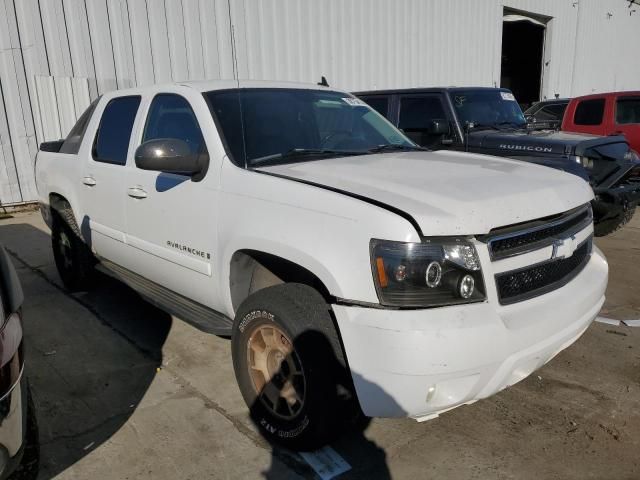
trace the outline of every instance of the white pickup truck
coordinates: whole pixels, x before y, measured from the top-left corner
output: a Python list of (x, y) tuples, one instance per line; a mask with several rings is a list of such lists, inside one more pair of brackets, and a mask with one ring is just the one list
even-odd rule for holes
[(592, 241), (591, 187), (578, 177), (545, 167), (489, 156), (444, 151), (432, 152), (418, 147), (381, 116), (350, 94), (319, 86), (283, 83), (218, 81), (147, 87), (107, 93), (95, 101), (64, 140), (43, 144), (37, 157), (36, 174), (43, 215), (51, 228), (55, 261), (65, 285), (71, 290), (89, 288), (95, 265), (123, 280), (155, 304), (208, 332), (230, 337), (237, 382), (257, 424), (268, 438), (298, 449), (313, 449), (334, 437), (359, 408), (366, 416), (432, 418), (449, 409), (487, 397), (525, 378), (575, 341), (588, 328), (603, 304), (609, 270), (605, 258)]

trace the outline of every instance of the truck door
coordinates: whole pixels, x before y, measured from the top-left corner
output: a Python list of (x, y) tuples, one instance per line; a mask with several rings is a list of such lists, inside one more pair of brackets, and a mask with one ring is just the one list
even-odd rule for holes
[[(215, 308), (216, 291), (212, 276), (216, 240), (217, 208), (216, 202), (217, 188), (210, 186), (212, 177), (217, 178), (211, 167), (203, 179), (194, 181), (190, 176), (138, 169), (134, 163), (127, 173), (125, 198), (127, 215), (127, 242), (130, 248), (127, 264), (128, 268), (149, 280), (209, 307)], [(183, 96), (173, 93), (162, 93), (154, 96), (150, 103), (145, 120), (138, 135), (138, 145), (150, 140), (165, 138), (178, 139), (187, 143), (194, 153), (207, 148), (199, 121), (189, 101)]]
[(100, 256), (116, 263), (122, 263), (126, 251), (125, 240), (125, 173), (127, 160), (133, 156), (130, 147), (131, 133), (141, 100), (141, 96), (124, 96), (105, 100), (99, 123), (90, 141), (92, 146), (80, 150), (80, 154), (86, 158), (83, 177), (78, 180), (82, 182), (82, 202), (85, 208), (84, 217), (77, 220), (94, 251)]
[(433, 149), (440, 149), (451, 144), (451, 122), (447, 115), (441, 95), (437, 93), (430, 94), (404, 94), (399, 96), (399, 106), (397, 126), (412, 140), (422, 146)]
[(640, 95), (620, 95), (615, 100), (615, 112), (613, 133), (620, 133), (624, 134), (631, 147), (636, 151), (640, 151)]

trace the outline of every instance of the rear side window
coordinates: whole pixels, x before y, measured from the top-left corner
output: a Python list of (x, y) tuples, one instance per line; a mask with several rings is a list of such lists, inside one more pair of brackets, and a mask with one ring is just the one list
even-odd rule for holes
[(635, 124), (640, 123), (640, 97), (619, 97), (616, 103), (616, 124)]
[(576, 109), (574, 117), (574, 122), (576, 125), (593, 126), (601, 124), (604, 116), (605, 100), (603, 97), (602, 99), (584, 100), (579, 103)]
[(203, 136), (195, 115), (188, 101), (184, 98), (178, 95), (172, 94), (159, 94), (153, 99), (149, 112), (143, 136), (143, 143), (150, 140), (171, 138), (182, 140), (190, 146), (192, 153), (199, 153), (205, 150)]
[(99, 128), (95, 139), (93, 151), (93, 157), (96, 161), (121, 165), (126, 164), (128, 150), (132, 129), (141, 100), (140, 96), (129, 96), (125, 97), (116, 98), (110, 101), (103, 112)]
[(59, 153), (77, 154), (78, 152), (88, 125), (100, 97), (93, 102), (92, 102), (82, 115), (81, 115), (61, 146)]
[(427, 131), (433, 120), (442, 120), (447, 118), (441, 100), (436, 96), (425, 96), (423, 97), (405, 97), (401, 99), (399, 122), (399, 128), (408, 131)]
[(389, 97), (376, 95), (377, 96), (369, 96), (359, 97), (365, 102), (383, 116), (388, 117), (389, 103)]

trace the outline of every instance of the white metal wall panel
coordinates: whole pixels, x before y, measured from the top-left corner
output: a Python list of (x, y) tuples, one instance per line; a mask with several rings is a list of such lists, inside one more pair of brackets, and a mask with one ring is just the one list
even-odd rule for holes
[(73, 99), (75, 111), (75, 114), (74, 125), (76, 120), (81, 116), (91, 103), (91, 97), (88, 79), (84, 78), (75, 77), (70, 79), (73, 92)]
[(147, 1), (147, 10), (149, 25), (153, 64), (156, 83), (165, 83), (171, 81), (171, 59), (165, 5), (164, 2), (156, 1), (155, 2)]
[(32, 110), (32, 114), (37, 142), (41, 142), (43, 137), (41, 128), (40, 115), (36, 94), (36, 88), (35, 79), (36, 75), (50, 75), (48, 60), (45, 47), (43, 27), (40, 18), (40, 10), (37, 0), (23, 0), (15, 3), (14, 2), (20, 39), (20, 44), (30, 46), (22, 49), (22, 60), (26, 76), (29, 94), (29, 100)]
[(108, 23), (110, 26), (110, 32), (112, 44), (117, 87), (120, 89), (136, 86), (136, 74), (133, 55), (132, 38), (130, 27), (128, 7), (126, 0), (107, 0)]
[(182, 0), (166, 0), (165, 2), (167, 29), (167, 33), (169, 41), (169, 45), (171, 69), (171, 79), (174, 81), (184, 81), (190, 79), (187, 53), (186, 40), (185, 36), (186, 34), (183, 15)]
[(23, 62), (16, 15), (13, 2), (9, 0), (0, 0), (0, 77), (2, 84), (3, 100), (20, 192), (23, 201), (36, 197), (35, 180), (33, 174), (33, 160), (37, 151), (33, 121), (30, 104), (30, 100)]
[(136, 72), (136, 82), (138, 86), (154, 84), (155, 80), (153, 61), (153, 57), (146, 0), (140, 0), (129, 3), (129, 18), (131, 29), (132, 50)]
[(71, 130), (76, 120), (76, 114), (73, 91), (71, 83), (71, 77), (54, 77), (54, 83), (56, 104), (58, 113), (58, 117), (60, 121), (60, 130), (61, 134), (57, 138), (65, 137), (67, 133)]
[(7, 120), (4, 109), (4, 101), (2, 87), (2, 82), (0, 82), (0, 205), (4, 205), (14, 203), (21, 202), (22, 198), (19, 186), (15, 163)]
[(54, 81), (54, 77), (50, 76), (36, 76), (35, 79), (37, 105), (41, 113), (40, 120), (40, 126), (42, 134), (42, 141), (48, 141), (58, 139), (62, 137), (60, 122), (58, 113)]
[[(86, 7), (85, 0), (63, 0), (63, 5), (66, 24), (66, 30), (69, 41), (69, 45), (71, 61), (73, 68), (73, 75), (79, 77), (89, 79), (89, 89), (92, 97), (98, 96), (98, 87), (94, 63), (94, 57)], [(38, 72), (41, 74), (50, 74), (43, 72)]]
[(97, 84), (98, 93), (100, 94), (117, 89), (117, 84), (113, 49), (111, 37), (111, 29), (107, 7), (106, 0), (91, 0), (86, 2), (87, 19), (89, 28), (93, 59)]
[[(201, 22), (200, 7), (198, 0), (185, 0), (182, 5), (183, 9), (183, 15), (184, 31), (187, 66), (189, 74), (189, 79), (197, 80), (198, 79), (205, 79), (205, 73), (203, 49), (202, 26)], [(206, 28), (211, 28), (207, 24)]]

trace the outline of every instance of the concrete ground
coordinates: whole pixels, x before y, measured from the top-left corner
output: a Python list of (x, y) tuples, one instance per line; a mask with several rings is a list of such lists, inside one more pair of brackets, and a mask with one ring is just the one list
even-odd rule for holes
[[(203, 333), (149, 305), (125, 286), (105, 277), (91, 293), (69, 295), (62, 289), (51, 255), (49, 231), (35, 212), (0, 221), (0, 240), (12, 255), (26, 294), (24, 313), (27, 348), (27, 371), (32, 387), (40, 426), (41, 466), (39, 478), (99, 479), (318, 478), (297, 454), (271, 448), (252, 426), (233, 374), (229, 341)], [(493, 397), (453, 411), (427, 423), (387, 419), (374, 419), (363, 432), (353, 432), (332, 446), (353, 468), (339, 478), (558, 479), (610, 478), (623, 479), (640, 478), (640, 329), (595, 323), (579, 341), (525, 381)], [(621, 319), (640, 318), (640, 214), (630, 226), (598, 243), (610, 260), (611, 274), (604, 316)]]

